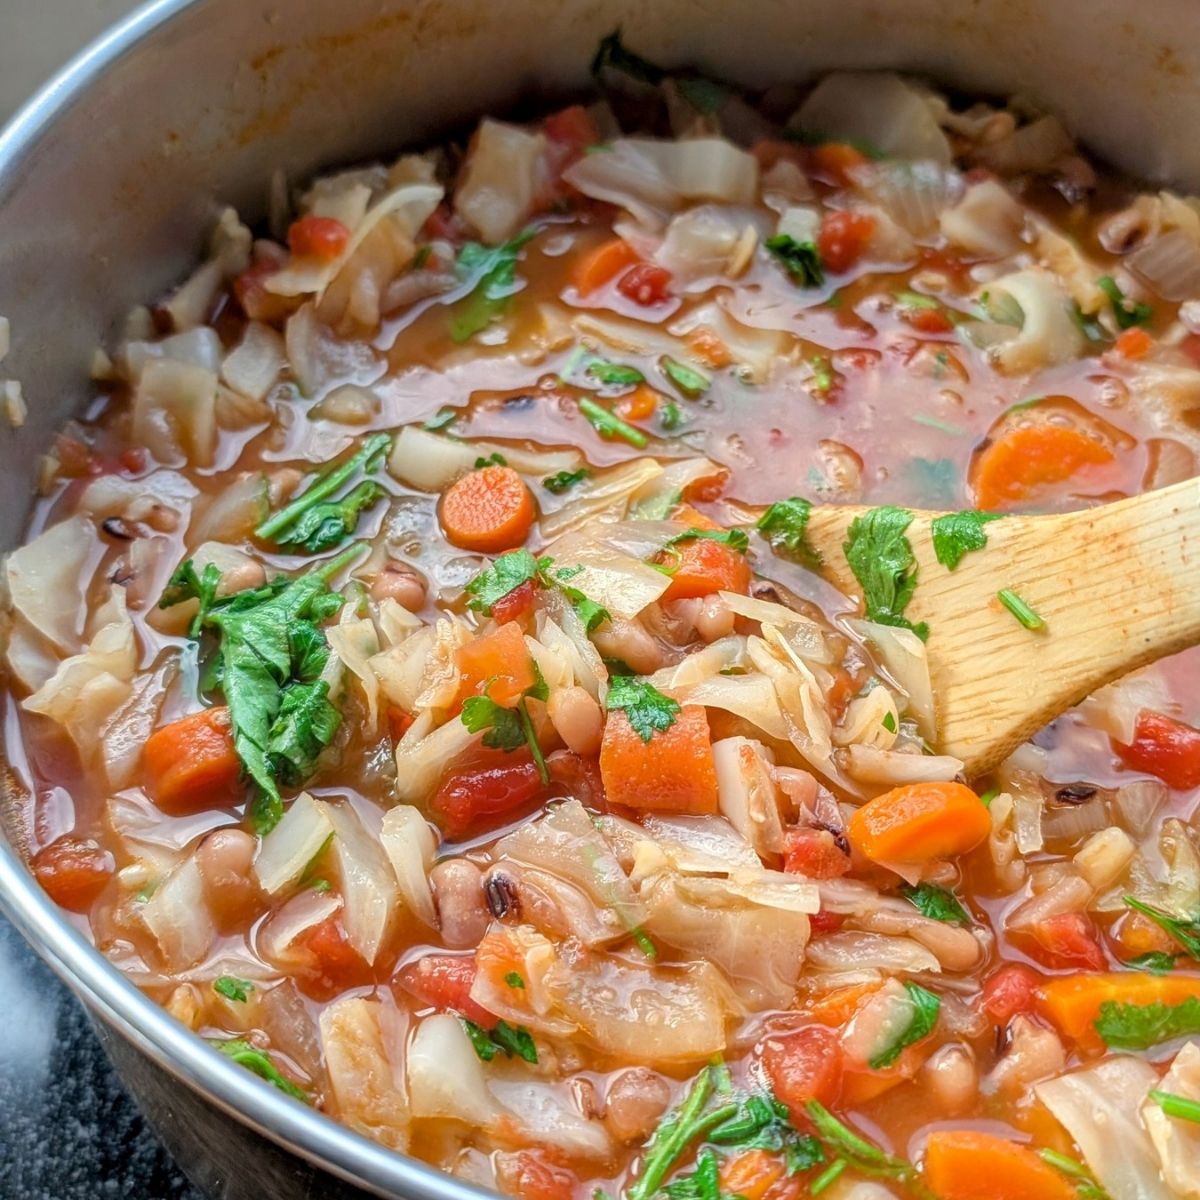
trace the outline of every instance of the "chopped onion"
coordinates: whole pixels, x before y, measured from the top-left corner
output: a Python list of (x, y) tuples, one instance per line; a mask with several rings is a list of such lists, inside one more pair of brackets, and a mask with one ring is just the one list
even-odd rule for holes
[(11, 674), (27, 689), (35, 691), (42, 687), (54, 674), (58, 667), (60, 660), (52, 644), (31, 628), (21, 616), (14, 614), (7, 634), (6, 659)]
[(404, 428), (394, 443), (388, 462), (389, 472), (402, 483), (421, 491), (440, 492), (462, 475), (472, 470), (478, 458), (500, 452), (514, 470), (527, 474), (549, 474), (576, 468), (582, 460), (579, 451), (534, 451), (483, 441), (466, 442), (449, 438), (411, 425)]
[(760, 863), (751, 845), (723, 818), (703, 816), (677, 816), (649, 813), (642, 820), (642, 827), (662, 848), (672, 869), (687, 874), (726, 874), (738, 870), (758, 870)]
[(613, 468), (591, 475), (571, 490), (569, 501), (553, 512), (543, 515), (540, 526), (545, 539), (550, 542), (588, 522), (598, 520), (619, 520), (624, 516), (631, 498), (655, 486), (665, 473), (663, 467), (653, 458), (640, 458), (623, 463)]
[(115, 790), (126, 788), (134, 783), (146, 741), (156, 726), (169, 687), (179, 672), (180, 666), (178, 654), (171, 652), (154, 672), (143, 677), (135, 687), (129, 700), (112, 718), (103, 730), (100, 741), (103, 770), (109, 787)]
[(998, 180), (988, 179), (968, 186), (958, 203), (941, 214), (939, 224), (942, 235), (953, 245), (973, 255), (988, 259), (1000, 259), (1016, 253), (1022, 248), (1021, 235), (1026, 219), (1025, 208)]
[(1049, 918), (1066, 913), (1081, 912), (1086, 909), (1092, 897), (1092, 888), (1083, 877), (1073, 872), (1059, 879), (1047, 889), (1023, 902), (1007, 914), (1004, 922), (1009, 930), (1029, 930)]
[(510, 1114), (505, 1120), (515, 1120), (523, 1137), (573, 1158), (607, 1160), (612, 1152), (611, 1141), (601, 1121), (584, 1117), (567, 1103), (554, 1084), (537, 1080), (496, 1078), (489, 1084), (491, 1092)]
[(601, 700), (607, 672), (597, 651), (587, 636), (582, 623), (562, 597), (551, 600), (559, 617), (567, 623), (574, 616), (573, 633), (569, 634), (546, 609), (538, 613), (538, 636), (545, 651), (570, 666), (574, 682), (585, 688), (593, 699)]
[(140, 909), (143, 921), (154, 937), (167, 969), (173, 971), (194, 966), (208, 955), (216, 936), (216, 929), (209, 912), (204, 893), (203, 879), (194, 857), (187, 859), (172, 871)]
[(917, 942), (905, 937), (894, 937), (875, 933), (844, 930), (817, 938), (809, 944), (807, 954), (809, 963), (822, 970), (842, 972), (860, 969), (909, 974), (924, 972), (939, 973), (942, 967), (936, 956)]
[(145, 522), (162, 527), (167, 523), (159, 518), (174, 520), (186, 513), (198, 490), (181, 475), (172, 471), (160, 470), (135, 480), (112, 474), (100, 475), (86, 485), (77, 501), (78, 510), (100, 520), (116, 515), (129, 522)]
[(437, 916), (429, 876), (436, 855), (437, 837), (425, 818), (415, 807), (401, 805), (389, 810), (383, 818), (380, 840), (395, 874), (401, 898), (408, 910), (428, 927), (437, 929)]
[(257, 401), (263, 400), (274, 385), (286, 361), (284, 339), (271, 327), (252, 320), (247, 326), (239, 345), (225, 357), (220, 367), (220, 378), (228, 387), (242, 395)]
[(1042, 808), (1040, 825), (1041, 833), (1044, 839), (1070, 842), (1106, 828), (1109, 823), (1107, 809), (1103, 796), (1099, 795), (1082, 804), (1046, 805)]
[(1024, 173), (1049, 171), (1060, 159), (1074, 152), (1074, 144), (1070, 135), (1055, 116), (1047, 115), (1017, 129), (1006, 137), (980, 146), (974, 153), (975, 159), (1002, 175), (1015, 175)]
[(425, 627), (420, 617), (408, 610), (392, 597), (386, 597), (377, 605), (377, 622), (380, 634), (386, 646), (394, 646), (406, 640), (419, 630)]
[(379, 693), (379, 680), (368, 661), (380, 652), (375, 625), (369, 618), (357, 619), (353, 617), (354, 605), (346, 604), (338, 624), (325, 628), (326, 638), (330, 647), (349, 671), (358, 679), (367, 702), (367, 722), (365, 732), (369, 735), (374, 733), (378, 723)]
[(101, 550), (93, 522), (81, 515), (76, 515), (49, 528), (37, 537), (9, 554), (4, 565), (10, 601), (14, 610), (35, 630), (61, 651), (72, 652), (79, 648), (84, 630), (84, 606), (82, 601)]
[(180, 458), (197, 466), (206, 467), (212, 464), (217, 442), (217, 376), (211, 369), (170, 359), (154, 359), (147, 362), (137, 383), (133, 398), (131, 436), (135, 443), (144, 446), (162, 463), (178, 462)]
[(1133, 742), (1139, 714), (1145, 710), (1170, 713), (1176, 708), (1171, 699), (1165, 678), (1155, 665), (1128, 674), (1117, 682), (1097, 690), (1079, 706), (1079, 711), (1089, 724), (1107, 734), (1116, 742), (1127, 745)]
[(428, 800), (436, 790), (452, 762), (461, 754), (478, 741), (481, 735), (471, 733), (457, 716), (436, 729), (432, 729), (432, 715), (426, 711), (412, 725), (396, 747), (397, 784), (396, 789), (397, 798), (403, 803), (418, 804)]
[(411, 635), (370, 659), (369, 665), (379, 680), (385, 696), (393, 704), (408, 713), (413, 713), (425, 683), (426, 669), (437, 642), (437, 634), (435, 626), (427, 625), (414, 631)]
[(935, 704), (925, 643), (912, 632), (863, 620), (853, 619), (846, 622), (848, 626), (862, 638), (878, 662), (901, 689), (908, 701), (908, 711), (913, 717), (922, 736), (933, 745), (938, 741)]
[(1024, 319), (1020, 329), (991, 348), (989, 355), (1001, 370), (1010, 374), (1027, 374), (1042, 368), (1078, 359), (1084, 350), (1084, 336), (1073, 318), (1070, 306), (1055, 277), (1043, 269), (1032, 267), (1001, 277), (988, 285), (989, 297), (1000, 301), (1008, 300), (1019, 306)]
[(783, 854), (783, 825), (770, 761), (762, 744), (743, 737), (733, 737), (714, 741), (712, 749), (717, 778), (720, 812), (730, 823), (754, 848), (760, 857)]
[(397, 906), (398, 892), (395, 874), (377, 839), (366, 830), (357, 814), (347, 803), (323, 803), (323, 809), (334, 831), (330, 852), (337, 869), (344, 906), (342, 918), (347, 940), (368, 964), (373, 964), (394, 920)]
[(118, 352), (118, 360), (128, 380), (135, 385), (139, 382), (148, 363), (160, 360), (168, 360), (201, 367), (215, 374), (220, 368), (224, 352), (219, 335), (210, 327), (205, 325), (184, 333), (175, 334), (156, 341), (125, 342)]
[(838, 753), (845, 756), (845, 769), (848, 774), (862, 783), (893, 786), (918, 782), (951, 781), (962, 775), (964, 768), (962, 760), (949, 756), (928, 755), (884, 750), (868, 745), (852, 745)]
[(213, 496), (194, 519), (189, 529), (189, 542), (193, 545), (210, 542), (223, 543), (235, 542), (250, 535), (255, 527), (265, 519), (270, 509), (269, 482), (265, 474), (257, 471), (240, 476)]
[(419, 1118), (441, 1118), (461, 1121), (474, 1128), (486, 1128), (493, 1125), (502, 1109), (488, 1087), (485, 1071), (459, 1019), (447, 1013), (426, 1017), (418, 1025), (409, 1045), (407, 1059), (407, 1075), (412, 1116)]
[(287, 358), (298, 387), (305, 397), (317, 396), (336, 383), (345, 382), (368, 383), (381, 374), (381, 365), (371, 347), (365, 343), (336, 336), (319, 318), (313, 304), (304, 305), (289, 318), (285, 327), (285, 339)]
[(660, 599), (670, 585), (670, 578), (647, 563), (615, 549), (581, 531), (565, 535), (546, 548), (559, 569), (571, 570), (570, 585), (606, 609), (615, 619), (632, 620), (648, 606)]
[[(1148, 1097), (1142, 1106), (1141, 1117), (1161, 1164), (1163, 1177), (1169, 1189), (1184, 1197), (1197, 1195), (1197, 1183), (1200, 1179), (1200, 1123), (1168, 1116), (1158, 1102)], [(1158, 1087), (1165, 1092), (1193, 1102), (1200, 1102), (1200, 1045), (1190, 1042), (1182, 1046)]]
[(296, 945), (303, 935), (343, 908), (342, 897), (334, 892), (318, 892), (308, 887), (299, 891), (268, 917), (258, 936), (259, 947), (263, 957), (283, 970), (292, 970), (311, 964), (307, 949)]
[(1156, 815), (1168, 798), (1169, 792), (1165, 784), (1157, 780), (1144, 780), (1122, 785), (1116, 789), (1114, 804), (1122, 826), (1138, 836), (1143, 836), (1149, 833)]
[(769, 227), (758, 210), (706, 204), (694, 207), (674, 216), (669, 223), (663, 241), (653, 256), (655, 262), (671, 272), (673, 278), (681, 285), (729, 273), (728, 267), (747, 228), (756, 236), (765, 236)]
[(1192, 236), (1180, 229), (1175, 229), (1149, 241), (1124, 259), (1124, 265), (1164, 299), (1171, 301), (1182, 301), (1196, 296), (1200, 291), (1200, 243)]
[(518, 126), (487, 118), (481, 122), (471, 144), (453, 199), (454, 210), (490, 244), (498, 244), (512, 237), (532, 214), (542, 182), (540, 167), (547, 144), (544, 135), (531, 132)]
[(279, 823), (261, 842), (254, 864), (254, 873), (264, 891), (271, 895), (277, 894), (301, 877), (311, 861), (334, 834), (334, 826), (325, 807), (305, 791), (295, 798)]
[(962, 180), (958, 173), (947, 170), (932, 162), (871, 162), (854, 169), (852, 174), (855, 185), (862, 193), (877, 205), (900, 227), (917, 238), (928, 238), (938, 232), (940, 216), (962, 196)]

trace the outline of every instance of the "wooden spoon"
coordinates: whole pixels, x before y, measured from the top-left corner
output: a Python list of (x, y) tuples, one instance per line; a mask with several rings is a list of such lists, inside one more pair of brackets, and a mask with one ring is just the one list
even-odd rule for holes
[[(917, 586), (904, 615), (914, 623), (928, 622), (927, 653), (938, 718), (937, 750), (964, 760), (968, 777), (987, 772), (1044, 725), (1101, 686), (1144, 664), (1200, 642), (1200, 477), (1117, 503), (1062, 515), (1004, 517), (986, 524), (987, 547), (966, 553), (953, 572), (936, 561), (929, 525), (937, 513), (917, 512), (906, 532), (918, 563)], [(867, 508), (814, 505), (808, 527), (809, 541), (823, 554), (826, 578), (851, 598), (863, 592), (847, 563), (842, 549), (850, 523)], [(1016, 592), (1045, 623), (1038, 631), (1027, 629), (997, 598), (1002, 588)]]

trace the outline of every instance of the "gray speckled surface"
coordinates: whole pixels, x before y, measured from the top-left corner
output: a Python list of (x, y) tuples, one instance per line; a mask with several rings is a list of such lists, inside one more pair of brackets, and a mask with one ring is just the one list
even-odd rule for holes
[(81, 1008), (8, 925), (0, 917), (0, 996), (4, 1008), (0, 1023), (0, 1199), (7, 1200), (203, 1200), (191, 1187), (147, 1128), (110, 1067)]

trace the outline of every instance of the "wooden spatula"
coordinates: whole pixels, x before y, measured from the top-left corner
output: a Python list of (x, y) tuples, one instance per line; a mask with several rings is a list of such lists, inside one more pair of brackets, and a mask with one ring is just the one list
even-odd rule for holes
[[(1192, 479), (1168, 488), (1101, 507), (1062, 515), (1004, 517), (984, 525), (988, 545), (966, 554), (953, 572), (936, 561), (930, 526), (936, 513), (917, 512), (906, 532), (919, 565), (915, 593), (904, 614), (910, 621), (929, 623), (927, 650), (938, 719), (938, 751), (964, 759), (970, 777), (986, 772), (1041, 727), (1099, 687), (1144, 664), (1200, 642), (1200, 479)], [(826, 577), (849, 597), (860, 597), (861, 591), (842, 550), (851, 523), (865, 508), (823, 506), (812, 509), (808, 538), (824, 557)], [(1042, 629), (1028, 630), (997, 598), (1004, 589), (1014, 592), (1042, 619)]]

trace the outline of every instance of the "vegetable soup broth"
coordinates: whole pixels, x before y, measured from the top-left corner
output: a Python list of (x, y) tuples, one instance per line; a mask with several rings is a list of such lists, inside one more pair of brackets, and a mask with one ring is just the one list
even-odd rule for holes
[[(108, 957), (190, 1028), (278, 1088), (396, 1149), (529, 1200), (604, 1193), (709, 1198), (939, 1196), (1099, 1196), (1192, 1197), (1200, 1161), (1200, 1022), (1200, 858), (1190, 822), (1200, 776), (1194, 653), (1108, 686), (972, 785), (938, 746), (920, 635), (902, 615), (912, 584), (907, 509), (1063, 512), (1193, 475), (1200, 393), (1200, 212), (1192, 202), (1096, 174), (1054, 118), (994, 105), (959, 106), (893, 75), (832, 75), (814, 89), (745, 99), (696, 76), (669, 77), (609, 39), (596, 63), (604, 100), (520, 126), (486, 120), (466, 147), (327, 177), (282, 205), (258, 241), (228, 212), (197, 275), (130, 321), (127, 340), (97, 360), (98, 398), (47, 458), (29, 546), (10, 556), (8, 760), (30, 794), (23, 815), (35, 873)], [(804, 537), (810, 503), (872, 507), (846, 544), (863, 596), (834, 592)], [(986, 523), (971, 517), (949, 556), (986, 553)]]

